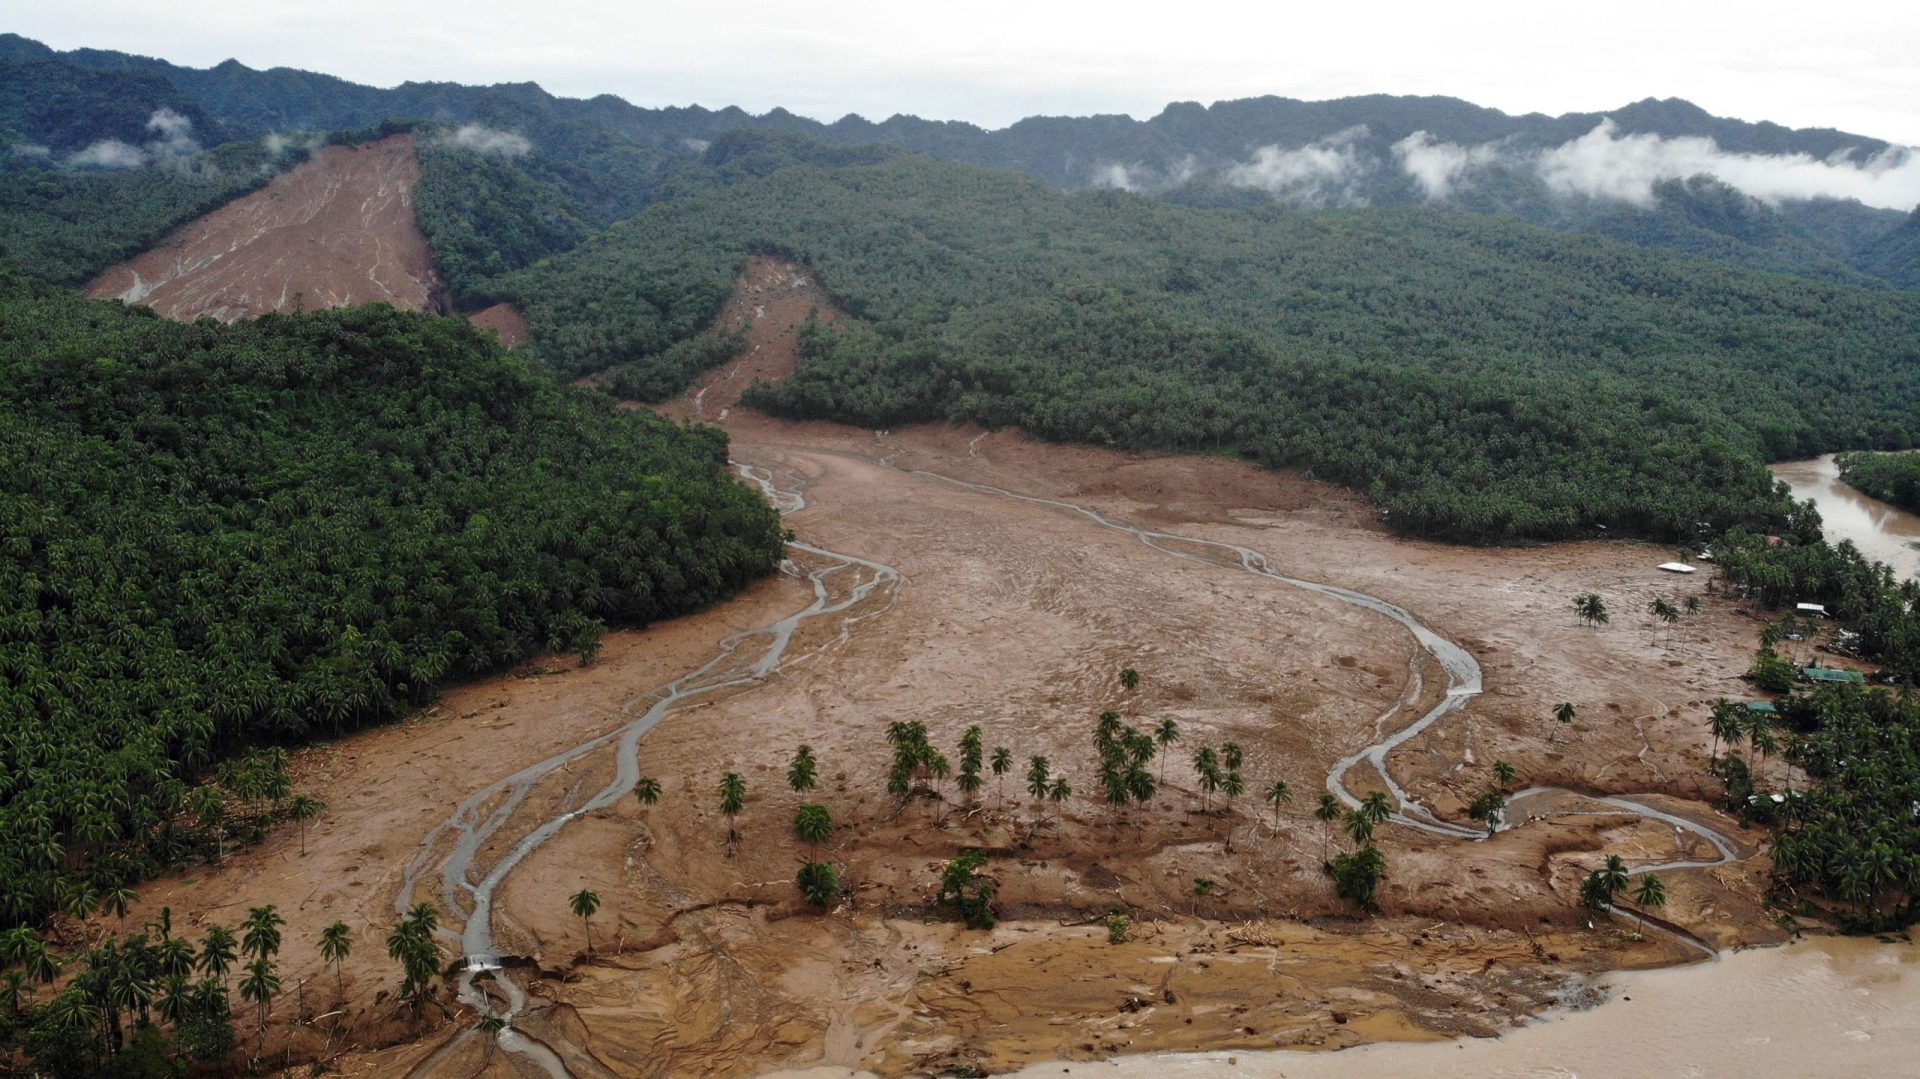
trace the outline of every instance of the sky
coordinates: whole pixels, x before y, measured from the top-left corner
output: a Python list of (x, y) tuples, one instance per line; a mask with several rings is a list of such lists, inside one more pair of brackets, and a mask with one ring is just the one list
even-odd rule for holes
[(736, 0), (723, 4), (629, 0), (184, 0), (0, 0), (0, 27), (63, 49), (85, 46), (135, 52), (202, 68), (233, 57), (253, 67), (292, 66), (386, 87), (409, 79), (481, 83), (533, 81), (562, 96), (619, 95), (638, 105), (737, 105), (758, 113), (777, 106), (827, 121), (851, 112), (877, 120), (897, 112), (1001, 127), (1025, 115), (1155, 114), (1170, 100), (1211, 101), (1268, 94), (1315, 99), (1365, 93), (1446, 94), (1515, 113), (1604, 110), (1646, 97), (1684, 97), (1719, 115), (1806, 127), (1831, 127), (1920, 146), (1920, 4), (1830, 0), (1822, 4), (1622, 0), (1606, 5), (1526, 3), (1320, 3), (1114, 0), (1102, 3), (983, 0), (933, 5), (904, 0)]

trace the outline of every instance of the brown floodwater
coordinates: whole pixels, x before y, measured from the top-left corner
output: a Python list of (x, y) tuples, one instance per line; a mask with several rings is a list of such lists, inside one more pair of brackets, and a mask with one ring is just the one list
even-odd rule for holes
[(1596, 980), (1610, 998), (1596, 1007), (1552, 1015), (1496, 1038), (1443, 1042), (1381, 1043), (1334, 1053), (1230, 1052), (1123, 1057), (1106, 1062), (1057, 1062), (1033, 1066), (1015, 1074), (1030, 1079), (1058, 1079), (1067, 1069), (1077, 1079), (1240, 1076), (1297, 1079), (1351, 1079), (1358, 1076), (1487, 1077), (1491, 1079), (1577, 1079), (1608, 1076), (1750, 1079), (1774, 1076), (1896, 1077), (1920, 1075), (1920, 946), (1847, 938), (1818, 938), (1780, 947), (1729, 954), (1715, 962), (1664, 970), (1610, 974)]
[(1851, 540), (1867, 557), (1890, 564), (1902, 578), (1920, 577), (1920, 517), (1868, 496), (1841, 482), (1833, 454), (1813, 459), (1778, 463), (1770, 467), (1776, 477), (1791, 485), (1795, 499), (1813, 499), (1822, 516), (1825, 534), (1828, 541)]

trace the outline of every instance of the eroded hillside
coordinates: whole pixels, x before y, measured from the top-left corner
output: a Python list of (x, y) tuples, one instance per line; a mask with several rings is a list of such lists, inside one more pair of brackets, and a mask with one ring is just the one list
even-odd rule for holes
[(308, 310), (382, 301), (410, 310), (440, 309), (442, 287), (413, 211), (413, 193), (420, 174), (411, 134), (399, 134), (358, 146), (329, 146), (258, 191), (234, 201), (181, 228), (159, 246), (101, 275), (86, 288), (92, 296), (148, 305), (169, 318), (189, 320), (205, 315), (228, 322), (272, 311)]

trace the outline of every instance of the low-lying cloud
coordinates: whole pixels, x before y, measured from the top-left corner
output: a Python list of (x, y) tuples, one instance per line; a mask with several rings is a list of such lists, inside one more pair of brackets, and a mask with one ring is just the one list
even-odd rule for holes
[[(1920, 206), (1920, 151), (1894, 146), (1867, 158), (1843, 151), (1823, 160), (1807, 154), (1761, 154), (1727, 151), (1708, 137), (1623, 134), (1609, 118), (1579, 137), (1546, 149), (1516, 147), (1507, 141), (1467, 145), (1443, 141), (1419, 130), (1383, 150), (1367, 143), (1365, 128), (1355, 128), (1297, 148), (1262, 147), (1247, 161), (1226, 166), (1220, 174), (1227, 183), (1266, 190), (1277, 198), (1302, 205), (1364, 205), (1367, 184), (1395, 171), (1408, 178), (1428, 202), (1449, 199), (1497, 172), (1536, 181), (1554, 195), (1652, 205), (1660, 184), (1707, 175), (1767, 205), (1814, 198), (1855, 199), (1868, 206), (1905, 210)], [(1131, 175), (1123, 170), (1104, 179), (1113, 187)]]
[(1443, 199), (1451, 195), (1457, 186), (1474, 172), (1496, 164), (1502, 155), (1500, 150), (1494, 143), (1469, 147), (1439, 141), (1423, 129), (1393, 144), (1392, 151), (1402, 170), (1420, 186), (1425, 197), (1431, 201)]
[(508, 157), (518, 157), (529, 153), (533, 148), (532, 141), (517, 133), (492, 128), (476, 123), (470, 123), (460, 127), (446, 136), (444, 140), (447, 144), (478, 153)]
[(1817, 198), (1857, 199), (1866, 205), (1909, 210), (1920, 203), (1920, 160), (1907, 148), (1892, 147), (1859, 164), (1840, 155), (1824, 160), (1805, 154), (1771, 155), (1730, 152), (1720, 148), (1712, 138), (1686, 136), (1669, 138), (1654, 134), (1621, 135), (1611, 120), (1604, 120), (1587, 134), (1539, 154), (1537, 165), (1541, 178), (1556, 192), (1609, 198), (1646, 206), (1654, 200), (1654, 186), (1663, 181), (1709, 175), (1754, 198), (1769, 203)]
[(99, 140), (68, 156), (64, 162), (71, 167), (114, 169), (133, 169), (156, 163), (169, 162), (198, 153), (201, 147), (192, 135), (193, 124), (191, 119), (169, 108), (162, 107), (151, 114), (145, 126), (154, 137), (142, 145), (137, 146), (119, 139)]
[(1257, 149), (1249, 161), (1229, 167), (1223, 176), (1226, 182), (1239, 186), (1260, 188), (1285, 201), (1305, 205), (1364, 205), (1366, 200), (1357, 187), (1360, 181), (1377, 167), (1375, 162), (1362, 154), (1359, 144), (1369, 133), (1364, 125), (1350, 128), (1298, 148), (1285, 149), (1275, 144)]

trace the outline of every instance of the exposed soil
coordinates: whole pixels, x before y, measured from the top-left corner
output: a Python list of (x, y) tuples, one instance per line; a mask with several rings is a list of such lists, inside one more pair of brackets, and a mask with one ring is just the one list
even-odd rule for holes
[(478, 328), (495, 331), (503, 347), (513, 349), (524, 343), (529, 335), (527, 323), (518, 310), (509, 304), (501, 303), (483, 309), (468, 315), (469, 321)]
[[(1383, 826), (1389, 870), (1378, 917), (1360, 919), (1330, 893), (1313, 806), (1331, 762), (1407, 722), (1445, 683), (1406, 631), (1380, 616), (1209, 561), (1180, 558), (1066, 511), (969, 490), (913, 468), (1084, 504), (1116, 517), (1260, 550), (1286, 573), (1383, 596), (1470, 648), (1485, 670), (1486, 692), (1390, 758), (1396, 780), (1445, 817), (1490, 785), (1493, 759), (1512, 761), (1525, 784), (1644, 795), (1737, 839), (1748, 856), (1761, 838), (1699, 803), (1707, 751), (1703, 702), (1734, 694), (1758, 624), (1735, 603), (1654, 570), (1671, 552), (1627, 541), (1485, 551), (1388, 536), (1351, 493), (1224, 459), (1121, 454), (951, 426), (888, 432), (772, 421), (736, 404), (745, 381), (790, 371), (792, 331), (822, 297), (790, 267), (758, 259), (727, 310), (751, 313), (747, 359), (664, 411), (723, 421), (738, 459), (766, 468), (809, 501), (787, 521), (806, 542), (895, 566), (906, 578), (890, 605), (771, 678), (672, 711), (640, 746), (641, 767), (666, 787), (659, 805), (621, 804), (575, 818), (510, 874), (495, 897), (495, 935), (533, 999), (514, 1026), (558, 1051), (576, 1074), (730, 1075), (815, 1066), (896, 1074), (969, 1062), (985, 1069), (1154, 1049), (1314, 1047), (1491, 1033), (1581, 992), (1581, 973), (1678, 962), (1696, 953), (1669, 937), (1585, 924), (1573, 907), (1578, 878), (1608, 852), (1642, 865), (1675, 857), (1673, 830), (1591, 804), (1474, 843)], [(525, 765), (622, 723), (621, 708), (708, 659), (723, 636), (801, 608), (812, 593), (787, 574), (709, 613), (612, 638), (595, 666), (462, 686), (420, 720), (300, 753), (303, 787), (331, 804), (305, 841), (291, 835), (145, 891), (137, 919), (165, 902), (188, 921), (238, 921), (247, 905), (276, 902), (288, 918), (285, 984), (311, 980), (307, 1014), (330, 979), (307, 944), (336, 916), (356, 929), (340, 1045), (402, 1044), (334, 1057), (347, 1073), (512, 1071), (511, 1057), (458, 1036), (475, 1016), (415, 1031), (376, 996), (399, 982), (378, 946), (400, 905), (440, 893), (396, 894), (404, 865), (458, 800)], [(1021, 767), (970, 802), (951, 785), (903, 805), (886, 793), (886, 723), (920, 719), (951, 758), (967, 724), (1015, 751)], [(1667, 919), (1720, 946), (1778, 939), (1761, 910), (1763, 857), (1668, 875)], [(1171, 716), (1182, 729), (1159, 798), (1117, 820), (1098, 802), (1091, 728), (1107, 708), (1142, 726)], [(847, 875), (849, 898), (824, 916), (799, 904), (787, 760), (802, 741), (821, 759), (822, 801), (840, 824), (827, 854)], [(991, 850), (1004, 922), (989, 934), (928, 920), (940, 864), (964, 846)], [(515, 836), (607, 781), (611, 755), (589, 755), (542, 783), (513, 816)], [(1229, 810), (1198, 793), (1189, 753), (1228, 738), (1246, 747), (1249, 794)], [(1063, 807), (1027, 803), (1021, 778), (1031, 754), (1046, 754), (1077, 792)], [(1650, 597), (1701, 593), (1706, 609), (1667, 635), (1641, 613)], [(746, 776), (750, 798), (731, 846), (714, 786), (729, 769)], [(602, 895), (591, 959), (566, 897), (585, 886)], [(1570, 597), (1598, 590), (1617, 614), (1599, 631), (1574, 624)], [(1282, 777), (1296, 794), (1276, 819), (1257, 794)], [(1128, 941), (1108, 944), (1105, 915), (1130, 911)], [(324, 1035), (300, 1027), (295, 1051), (320, 1054)], [(1563, 699), (1580, 710), (1567, 729), (1549, 718)], [(1115, 677), (1130, 664), (1144, 679), (1131, 693)]]
[(441, 309), (440, 286), (426, 240), (416, 224), (411, 198), (420, 173), (410, 133), (355, 146), (328, 146), (263, 187), (182, 227), (159, 246), (101, 275), (86, 288), (88, 295), (147, 305), (169, 318), (187, 321), (206, 316), (229, 322), (271, 311), (312, 310), (380, 301), (411, 310)]
[(825, 323), (839, 317), (831, 300), (806, 269), (772, 256), (753, 256), (715, 321), (718, 327), (746, 332), (748, 344), (740, 359), (704, 377), (684, 397), (663, 404), (656, 410), (673, 418), (715, 423), (724, 422), (738, 405), (742, 393), (756, 381), (778, 382), (790, 375), (796, 362), (798, 329), (812, 313)]

